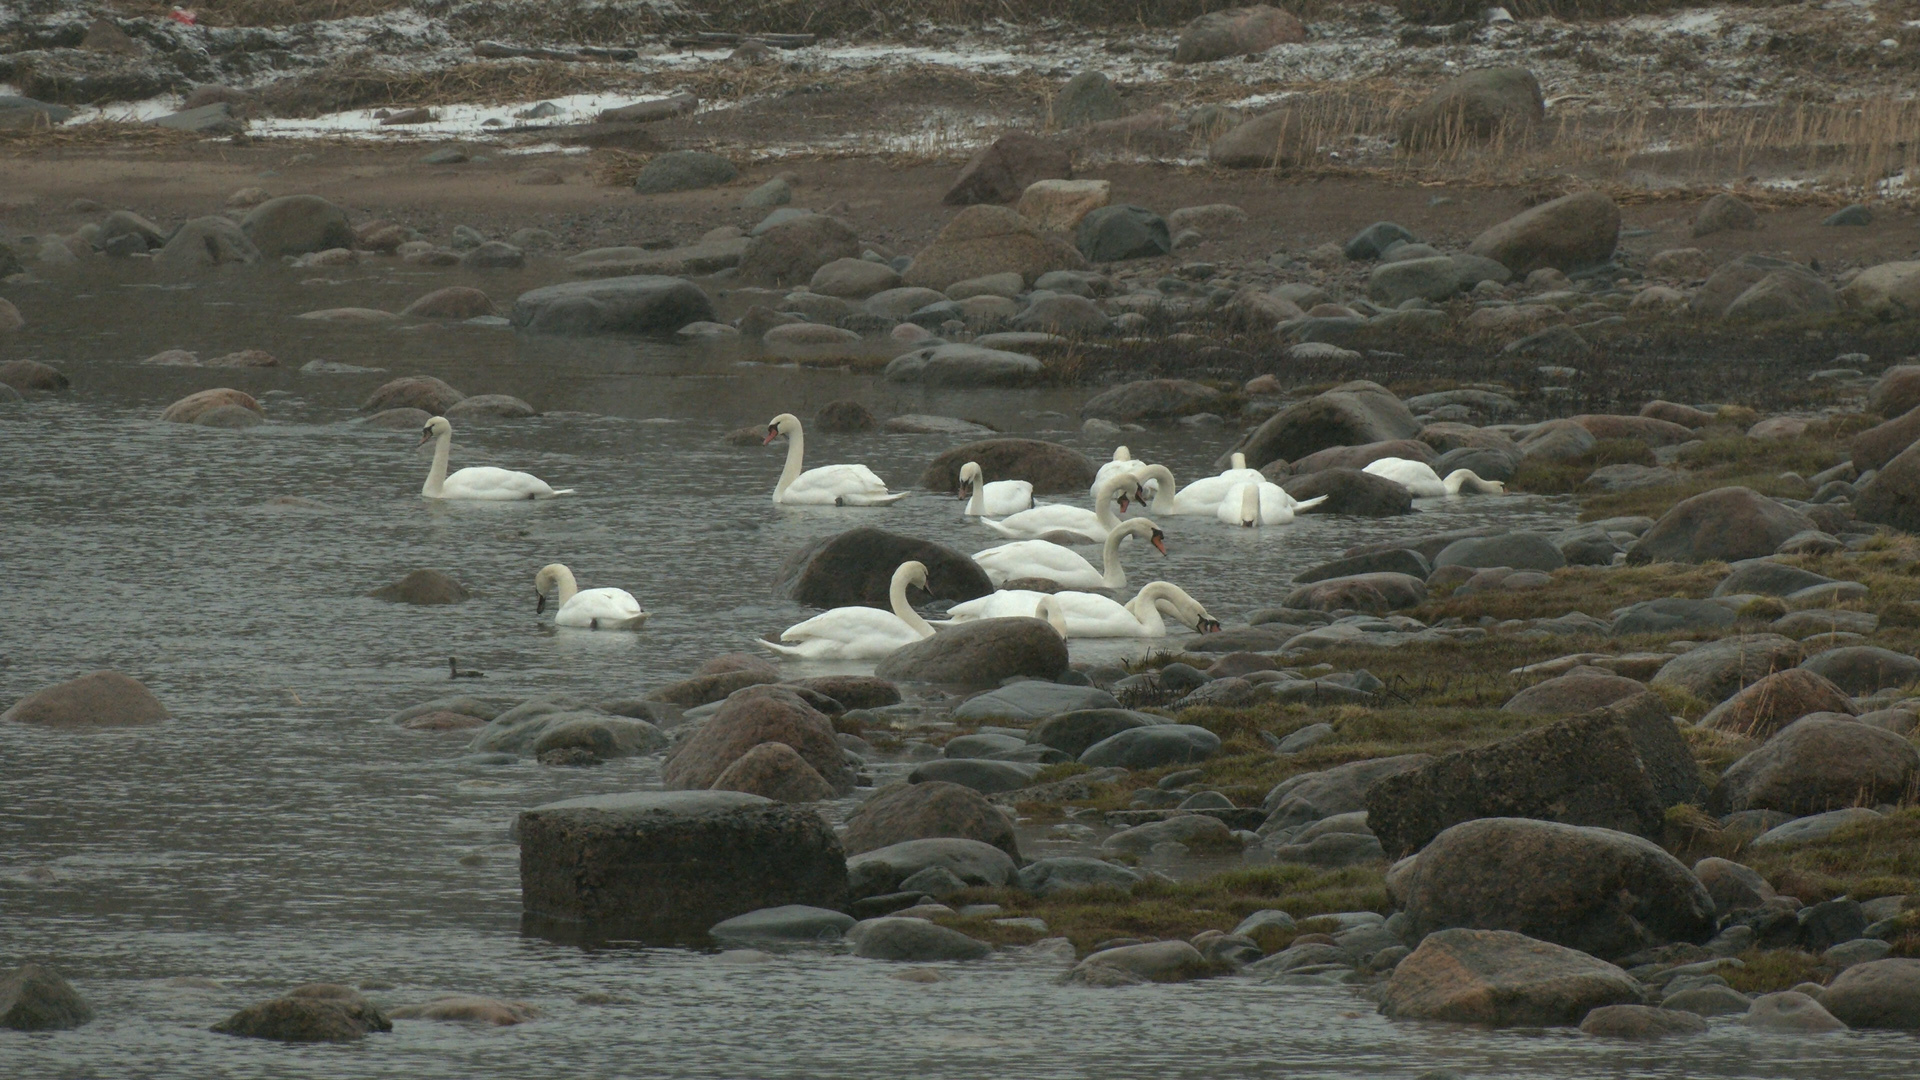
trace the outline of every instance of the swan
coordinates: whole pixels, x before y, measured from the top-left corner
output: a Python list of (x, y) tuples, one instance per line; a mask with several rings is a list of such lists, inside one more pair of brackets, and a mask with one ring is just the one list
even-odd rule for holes
[(1097, 497), (1100, 486), (1113, 476), (1136, 473), (1147, 466), (1147, 462), (1134, 458), (1128, 446), (1121, 445), (1116, 447), (1110, 461), (1101, 465), (1090, 488), (1090, 495)]
[(1034, 617), (1046, 622), (1064, 641), (1069, 635), (1069, 628), (1062, 608), (1052, 594), (1042, 594), (1035, 608)]
[(1103, 570), (1097, 571), (1083, 556), (1063, 546), (1042, 540), (1016, 541), (984, 550), (971, 556), (996, 586), (1017, 578), (1041, 578), (1074, 588), (1121, 588), (1127, 584), (1126, 573), (1118, 558), (1119, 543), (1131, 535), (1144, 537), (1165, 556), (1164, 533), (1149, 519), (1136, 517), (1121, 524), (1107, 535), (1102, 551)]
[(1066, 542), (1102, 542), (1121, 522), (1113, 507), (1117, 500), (1123, 512), (1127, 507), (1127, 493), (1138, 489), (1137, 480), (1131, 475), (1115, 474), (1095, 492), (1093, 510), (1066, 504), (1049, 504), (1016, 513), (999, 520), (981, 518), (979, 523), (1000, 534), (1014, 538), (1057, 538)]
[(1132, 599), (1123, 603), (1098, 594), (1083, 592), (1040, 593), (1024, 590), (1002, 590), (952, 607), (948, 614), (955, 623), (1024, 615), (1032, 609), (1037, 617), (1047, 618), (1040, 610), (1054, 606), (1065, 620), (1064, 638), (1165, 637), (1169, 631), (1163, 618), (1162, 605), (1181, 622), (1203, 633), (1219, 631), (1219, 625), (1196, 600), (1177, 586), (1162, 580), (1144, 585)]
[(1244, 467), (1244, 455), (1236, 453), (1233, 458), (1234, 466), (1217, 475), (1195, 480), (1184, 488), (1177, 489), (1172, 473), (1163, 465), (1149, 465), (1135, 474), (1145, 493), (1147, 480), (1157, 481), (1158, 487), (1153, 490), (1149, 508), (1150, 513), (1169, 515), (1212, 515), (1233, 488), (1244, 483), (1262, 483), (1266, 479), (1259, 471)]
[(452, 436), (452, 424), (443, 416), (434, 416), (425, 424), (421, 441), (416, 448), (437, 440), (429, 473), (422, 489), (422, 497), (434, 499), (505, 501), (546, 498), (573, 493), (573, 489), (555, 489), (532, 474), (489, 467), (467, 467), (447, 476), (448, 461)]
[(860, 606), (834, 608), (786, 629), (781, 635), (781, 643), (762, 640), (756, 643), (778, 654), (799, 658), (855, 660), (883, 658), (903, 646), (933, 635), (934, 629), (907, 603), (908, 584), (927, 587), (927, 567), (919, 561), (906, 561), (899, 566), (892, 577), (889, 596), (891, 612)]
[(969, 499), (963, 514), (975, 517), (990, 515), (1001, 516), (1013, 514), (1033, 507), (1032, 493), (1033, 485), (1028, 481), (1010, 480), (985, 482), (981, 466), (976, 462), (967, 462), (959, 472), (960, 496)]
[(889, 492), (884, 481), (864, 465), (830, 465), (802, 471), (804, 451), (804, 431), (798, 418), (787, 412), (770, 420), (763, 446), (784, 434), (790, 441), (784, 469), (772, 494), (775, 503), (844, 506), (887, 505), (906, 497), (908, 492)]
[(537, 598), (536, 615), (546, 610), (548, 592), (555, 592), (557, 605), (554, 625), (594, 629), (638, 629), (649, 617), (635, 598), (625, 590), (604, 587), (582, 591), (578, 590), (575, 577), (567, 566), (554, 562), (537, 571), (535, 582)]
[(1363, 471), (1395, 482), (1406, 488), (1415, 497), (1438, 497), (1458, 495), (1464, 492), (1484, 494), (1504, 494), (1504, 483), (1484, 480), (1468, 469), (1456, 469), (1443, 480), (1434, 469), (1420, 461), (1394, 457), (1377, 459), (1365, 466)]
[(1238, 484), (1218, 506), (1216, 516), (1225, 523), (1246, 527), (1291, 523), (1298, 511), (1316, 506), (1326, 501), (1330, 496), (1322, 495), (1303, 501), (1295, 501), (1279, 485), (1268, 482)]

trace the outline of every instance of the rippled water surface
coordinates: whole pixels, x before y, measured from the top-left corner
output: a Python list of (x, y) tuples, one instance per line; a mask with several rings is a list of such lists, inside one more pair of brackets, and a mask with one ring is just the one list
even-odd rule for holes
[[(771, 593), (780, 560), (810, 538), (869, 522), (976, 550), (994, 541), (947, 497), (922, 493), (891, 509), (780, 509), (768, 501), (783, 450), (725, 446), (726, 430), (853, 397), (883, 416), (910, 411), (962, 416), (1107, 454), (1076, 430), (1081, 391), (939, 393), (905, 390), (846, 373), (749, 366), (632, 342), (539, 341), (480, 327), (344, 330), (292, 322), (287, 313), (335, 305), (396, 306), (395, 291), (430, 287), (385, 271), (301, 286), (266, 273), (248, 286), (151, 289), (135, 278), (15, 298), (34, 320), (0, 355), (54, 362), (74, 379), (73, 391), (0, 410), (0, 704), (86, 671), (111, 666), (145, 680), (175, 716), (161, 727), (82, 734), (0, 727), (0, 964), (50, 959), (94, 1002), (99, 1019), (75, 1032), (0, 1035), (0, 1077), (331, 1077), (626, 1076), (772, 1077), (1407, 1076), (1446, 1065), (1472, 1076), (1863, 1077), (1906, 1075), (1914, 1042), (1901, 1036), (1762, 1038), (1720, 1021), (1710, 1036), (1650, 1048), (1590, 1041), (1574, 1032), (1477, 1032), (1383, 1021), (1351, 990), (1222, 980), (1114, 991), (1057, 986), (1062, 962), (1011, 955), (942, 969), (948, 980), (924, 986), (888, 979), (889, 965), (809, 948), (754, 965), (684, 949), (577, 949), (521, 936), (512, 815), (540, 801), (655, 784), (656, 759), (577, 770), (464, 763), (462, 736), (400, 732), (382, 721), (395, 710), (448, 692), (446, 656), (486, 671), (485, 695), (634, 696), (811, 613)], [(1290, 574), (1360, 542), (1502, 520), (1553, 528), (1572, 518), (1566, 504), (1521, 498), (1437, 502), (1416, 517), (1380, 522), (1310, 517), (1284, 529), (1236, 530), (1205, 518), (1166, 519), (1169, 557), (1128, 552), (1132, 580), (1172, 579), (1226, 620), (1279, 599)], [(428, 505), (417, 494), (428, 463), (413, 434), (361, 427), (357, 404), (386, 377), (435, 373), (469, 393), (515, 393), (546, 412), (540, 419), (458, 425), (453, 462), (528, 469), (580, 495), (543, 504)], [(214, 1035), (205, 1029), (237, 1008), (314, 979), (362, 984), (391, 1005), (458, 991), (532, 1001), (547, 1019), (501, 1031), (411, 1020), (352, 1047), (291, 1047)], [(533, 614), (532, 574), (548, 561), (568, 562), (584, 584), (627, 587), (655, 614), (641, 634), (556, 633)], [(863, 461), (901, 487), (955, 438), (871, 433), (810, 438), (809, 462)], [(158, 410), (188, 392), (225, 384), (260, 396), (270, 423), (241, 432), (158, 424)], [(450, 570), (477, 594), (452, 607), (388, 606), (363, 594), (420, 566)], [(1135, 451), (1186, 476), (1205, 471), (1229, 434), (1168, 428), (1131, 436)], [(281, 357), (279, 371), (141, 368), (138, 359), (175, 346), (210, 355), (259, 346)], [(299, 374), (315, 358), (385, 368), (380, 375)], [(624, 995), (627, 1004), (575, 1005), (588, 990)], [(1108, 643), (1075, 652), (1104, 657), (1140, 647)], [(269, 505), (279, 495), (314, 500), (321, 509)]]

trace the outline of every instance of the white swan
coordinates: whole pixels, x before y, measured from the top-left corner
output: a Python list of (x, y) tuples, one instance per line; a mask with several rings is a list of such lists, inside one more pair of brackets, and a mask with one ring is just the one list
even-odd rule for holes
[(982, 467), (976, 462), (967, 462), (958, 473), (960, 497), (969, 499), (963, 514), (974, 517), (1011, 515), (1033, 507), (1032, 483), (1020, 480), (985, 482)]
[(1065, 504), (1049, 504), (1016, 513), (999, 520), (982, 518), (979, 523), (1002, 535), (1017, 538), (1042, 538), (1065, 542), (1102, 542), (1121, 522), (1113, 506), (1117, 500), (1122, 511), (1126, 508), (1127, 494), (1138, 489), (1135, 477), (1116, 473), (1095, 492), (1093, 510)]
[(1165, 556), (1164, 533), (1148, 518), (1135, 518), (1121, 524), (1107, 535), (1102, 551), (1103, 569), (1098, 571), (1081, 555), (1063, 546), (1042, 540), (1016, 541), (984, 550), (971, 556), (996, 586), (1017, 578), (1040, 578), (1073, 588), (1120, 588), (1126, 585), (1127, 577), (1118, 557), (1119, 542), (1131, 536), (1142, 536)]
[[(1242, 483), (1262, 483), (1265, 479), (1259, 471), (1242, 467), (1230, 468), (1217, 475), (1196, 480), (1184, 488), (1177, 489), (1173, 476), (1166, 466), (1155, 464), (1140, 470), (1137, 477), (1144, 487), (1146, 480), (1158, 481), (1159, 486), (1152, 494), (1148, 511), (1160, 515), (1213, 515), (1231, 490)], [(1244, 463), (1244, 456), (1236, 454), (1235, 461)]]
[(1079, 592), (1041, 593), (1024, 590), (1003, 590), (955, 606), (948, 612), (954, 623), (1023, 615), (1033, 612), (1044, 619), (1035, 606), (1054, 606), (1064, 616), (1064, 638), (1166, 637), (1168, 631), (1161, 607), (1181, 622), (1202, 633), (1217, 632), (1220, 626), (1197, 601), (1176, 585), (1157, 580), (1143, 587), (1125, 604), (1094, 593)]
[(934, 629), (907, 602), (907, 586), (911, 584), (927, 587), (927, 568), (919, 561), (902, 562), (892, 577), (889, 597), (891, 612), (863, 606), (834, 608), (783, 631), (780, 643), (761, 640), (756, 643), (774, 652), (798, 658), (859, 660), (883, 658), (901, 647), (933, 635)]
[(1068, 628), (1063, 609), (1051, 594), (1042, 594), (1035, 608), (1034, 617), (1046, 622), (1064, 641), (1069, 635)]
[(1216, 511), (1217, 518), (1226, 523), (1246, 527), (1283, 524), (1293, 521), (1296, 512), (1316, 506), (1326, 501), (1330, 496), (1322, 495), (1303, 501), (1295, 501), (1279, 485), (1268, 482), (1238, 484), (1219, 505)]
[(860, 506), (887, 505), (906, 497), (908, 492), (890, 492), (884, 481), (864, 465), (831, 465), (802, 471), (804, 451), (804, 431), (798, 418), (788, 412), (770, 420), (763, 446), (784, 434), (790, 441), (784, 469), (773, 492), (773, 502), (788, 504)]
[(1128, 446), (1121, 445), (1116, 447), (1110, 461), (1101, 465), (1090, 489), (1090, 496), (1096, 497), (1101, 485), (1115, 475), (1134, 474), (1145, 468), (1148, 463), (1133, 457)]
[(433, 499), (505, 501), (546, 498), (573, 493), (573, 489), (555, 489), (540, 479), (528, 473), (489, 467), (466, 467), (449, 476), (447, 472), (453, 425), (443, 416), (434, 416), (424, 425), (422, 441), (415, 448), (437, 440), (429, 473), (422, 489), (422, 497)]
[(634, 597), (625, 590), (605, 587), (578, 591), (575, 577), (567, 566), (554, 562), (537, 571), (535, 582), (537, 597), (536, 614), (545, 611), (548, 591), (556, 592), (557, 611), (554, 620), (555, 625), (593, 629), (638, 629), (649, 616)]
[(1443, 480), (1433, 468), (1420, 461), (1394, 457), (1377, 459), (1364, 467), (1363, 471), (1393, 481), (1408, 489), (1413, 496), (1422, 498), (1458, 495), (1464, 492), (1484, 494), (1504, 494), (1504, 483), (1484, 480), (1468, 469), (1456, 469)]

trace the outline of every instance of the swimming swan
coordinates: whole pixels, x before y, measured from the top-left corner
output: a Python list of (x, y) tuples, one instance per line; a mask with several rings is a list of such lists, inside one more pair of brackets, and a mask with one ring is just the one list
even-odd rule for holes
[(1033, 507), (1032, 492), (1034, 487), (1030, 482), (1019, 480), (985, 482), (982, 467), (976, 462), (968, 462), (961, 467), (958, 479), (960, 497), (969, 499), (963, 512), (967, 516), (977, 517), (990, 515), (1000, 517), (1020, 512)]
[(1433, 468), (1417, 460), (1389, 457), (1379, 459), (1366, 465), (1362, 471), (1393, 481), (1408, 489), (1413, 496), (1422, 498), (1452, 496), (1467, 493), (1490, 494), (1504, 494), (1504, 484), (1497, 481), (1484, 480), (1468, 469), (1456, 469), (1443, 480)]
[(452, 425), (445, 417), (434, 416), (425, 424), (421, 441), (415, 448), (437, 440), (429, 473), (422, 489), (422, 497), (433, 499), (505, 501), (546, 498), (573, 493), (573, 489), (555, 489), (532, 474), (490, 467), (467, 467), (447, 476), (448, 461), (452, 436)]
[(955, 623), (1022, 615), (1051, 603), (1063, 616), (1065, 625), (1064, 638), (1165, 637), (1168, 632), (1161, 607), (1181, 622), (1201, 633), (1218, 632), (1219, 625), (1196, 600), (1176, 585), (1157, 580), (1142, 587), (1136, 595), (1124, 604), (1101, 595), (1083, 592), (1040, 593), (1024, 590), (1003, 590), (952, 607), (948, 614)]
[[(1230, 468), (1217, 475), (1196, 480), (1183, 489), (1177, 489), (1173, 476), (1164, 465), (1149, 465), (1135, 474), (1143, 489), (1147, 480), (1158, 481), (1158, 488), (1152, 492), (1149, 511), (1157, 515), (1213, 515), (1231, 490), (1242, 483), (1262, 483), (1265, 479), (1259, 471), (1242, 467)], [(1244, 464), (1244, 456), (1236, 454), (1234, 460)]]
[(1117, 500), (1125, 510), (1127, 493), (1137, 490), (1138, 482), (1131, 475), (1115, 474), (1096, 491), (1093, 510), (1066, 504), (1049, 504), (1016, 513), (999, 520), (981, 518), (981, 524), (1002, 535), (1015, 538), (1051, 538), (1056, 535), (1068, 542), (1102, 542), (1121, 524), (1113, 506)]
[(1097, 571), (1083, 556), (1063, 546), (1042, 540), (1019, 541), (1000, 545), (974, 554), (973, 559), (987, 574), (991, 582), (998, 586), (1009, 580), (1028, 577), (1049, 580), (1071, 588), (1121, 588), (1127, 584), (1127, 575), (1117, 556), (1120, 542), (1130, 536), (1142, 536), (1165, 556), (1164, 533), (1148, 518), (1135, 518), (1125, 522), (1108, 534), (1102, 550), (1103, 569)]
[(892, 577), (889, 596), (891, 612), (863, 606), (834, 608), (785, 630), (779, 643), (762, 640), (755, 643), (781, 655), (800, 658), (858, 660), (883, 658), (905, 645), (932, 636), (935, 630), (907, 602), (907, 585), (927, 586), (927, 567), (919, 561), (902, 562)]
[(800, 421), (793, 414), (783, 413), (769, 421), (764, 446), (784, 434), (790, 441), (784, 469), (771, 496), (774, 502), (788, 504), (862, 506), (887, 505), (906, 497), (908, 492), (890, 493), (884, 481), (864, 465), (831, 465), (802, 471), (804, 451), (804, 432)]
[(1326, 501), (1330, 496), (1322, 495), (1303, 501), (1295, 501), (1279, 485), (1268, 482), (1238, 484), (1218, 506), (1216, 516), (1223, 522), (1244, 527), (1285, 524), (1294, 520), (1296, 512), (1316, 506)]
[(1114, 475), (1135, 474), (1146, 467), (1148, 463), (1133, 457), (1128, 446), (1121, 445), (1116, 447), (1110, 461), (1101, 465), (1090, 488), (1090, 495), (1097, 497), (1099, 487)]
[(548, 592), (555, 592), (557, 606), (554, 625), (610, 630), (639, 628), (649, 616), (634, 597), (625, 590), (605, 587), (582, 591), (577, 588), (575, 577), (566, 565), (555, 563), (542, 568), (536, 573), (537, 615), (545, 610)]

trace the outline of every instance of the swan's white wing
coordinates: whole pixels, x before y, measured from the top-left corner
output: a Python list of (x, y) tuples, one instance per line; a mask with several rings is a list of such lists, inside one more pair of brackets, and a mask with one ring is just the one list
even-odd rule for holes
[(909, 637), (918, 638), (904, 621), (890, 611), (861, 606), (835, 608), (788, 628), (781, 636), (781, 641), (794, 642), (827, 638), (846, 641), (878, 634), (890, 634), (905, 632)]
[(627, 591), (615, 588), (595, 588), (576, 593), (556, 614), (555, 621), (558, 626), (598, 626), (602, 628), (622, 628), (644, 617), (645, 613), (638, 601)]
[(1015, 514), (1032, 508), (1032, 483), (1024, 481), (1009, 480), (991, 482), (985, 485), (982, 491), (986, 515), (1001, 516)]
[(799, 475), (786, 491), (786, 501), (830, 501), (851, 495), (875, 497), (889, 495), (886, 483), (865, 465), (841, 464), (809, 469)]
[(1033, 615), (1041, 598), (1046, 594), (1025, 590), (999, 590), (978, 598), (955, 605), (948, 610), (949, 617), (955, 621), (973, 621), (985, 619)]
[(1050, 504), (1019, 512), (998, 521), (981, 521), (1003, 535), (1018, 536), (1036, 536), (1053, 531), (1071, 531), (1103, 540), (1107, 532), (1093, 511), (1080, 507), (1062, 504)]
[(1032, 540), (1000, 545), (975, 554), (973, 560), (991, 573), (996, 571), (1008, 578), (1028, 576), (1052, 578), (1059, 574), (1086, 572), (1099, 576), (1092, 564), (1076, 552), (1046, 541)]
[(459, 499), (506, 500), (551, 497), (557, 493), (550, 485), (531, 474), (492, 467), (468, 467), (460, 470), (447, 477), (443, 484), (441, 497)]
[(1364, 467), (1363, 471), (1385, 478), (1406, 487), (1416, 497), (1434, 497), (1447, 495), (1446, 485), (1432, 468), (1424, 463), (1416, 460), (1390, 457), (1376, 460)]

